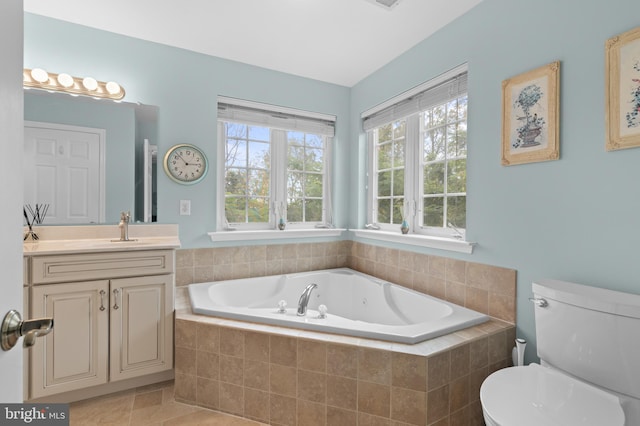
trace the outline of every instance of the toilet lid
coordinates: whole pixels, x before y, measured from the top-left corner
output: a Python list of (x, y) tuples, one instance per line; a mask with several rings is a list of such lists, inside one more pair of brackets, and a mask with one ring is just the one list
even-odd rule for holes
[(483, 409), (498, 425), (507, 426), (515, 425), (522, 426), (603, 426), (624, 425), (625, 417), (619, 399), (614, 395), (565, 375), (558, 371), (535, 364), (524, 367), (513, 367), (499, 370), (489, 376), (482, 384), (480, 394)]

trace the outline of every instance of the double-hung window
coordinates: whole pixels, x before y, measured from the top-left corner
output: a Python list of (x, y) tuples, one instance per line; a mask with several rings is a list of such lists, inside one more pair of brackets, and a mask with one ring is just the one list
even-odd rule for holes
[(330, 182), (331, 145), (335, 126), (335, 117), (331, 116), (235, 99), (218, 97), (218, 133), (220, 144), (218, 151), (219, 163), (218, 230), (249, 230), (274, 229), (280, 225), (289, 228), (311, 228), (331, 225)]
[(467, 80), (466, 65), (449, 72), (363, 114), (363, 126), (367, 134), (369, 150), (368, 211), (367, 222), (383, 230), (398, 232), (401, 226), (407, 226), (411, 233), (464, 239), (466, 227), (467, 97)]

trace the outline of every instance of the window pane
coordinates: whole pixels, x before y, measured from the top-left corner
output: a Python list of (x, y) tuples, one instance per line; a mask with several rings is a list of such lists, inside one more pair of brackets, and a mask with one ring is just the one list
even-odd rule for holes
[(457, 100), (453, 100), (449, 102), (448, 102), (446, 107), (447, 111), (447, 122), (450, 123), (457, 121), (458, 111), (457, 104)]
[(445, 105), (441, 105), (425, 112), (425, 124), (426, 128), (433, 128), (441, 125), (445, 123)]
[(323, 148), (323, 139), (320, 135), (312, 134), (307, 134), (306, 137), (306, 144), (308, 147), (319, 148)]
[(256, 196), (268, 196), (270, 191), (270, 184), (269, 180), (270, 176), (268, 170), (249, 170), (248, 194)]
[(390, 141), (392, 138), (392, 124), (387, 124), (389, 125), (382, 126), (378, 128), (378, 142), (381, 143), (386, 141)]
[(378, 173), (378, 196), (387, 197), (391, 195), (391, 171), (384, 172)]
[(236, 138), (245, 139), (247, 136), (247, 126), (242, 124), (234, 123), (226, 123), (226, 128), (227, 136), (230, 138)]
[(447, 193), (461, 193), (466, 192), (466, 159), (461, 159), (459, 160), (455, 160), (448, 163), (447, 174)]
[(404, 169), (399, 169), (401, 170), (394, 170), (393, 173), (393, 195), (396, 196), (400, 195), (400, 196), (404, 195)]
[(246, 211), (245, 198), (231, 197), (227, 197), (225, 200), (225, 215), (228, 222), (233, 223), (244, 223), (245, 219)]
[(454, 196), (447, 198), (447, 223), (450, 223), (457, 228), (466, 229), (466, 196)]
[(424, 153), (424, 161), (427, 162), (438, 160), (441, 160), (445, 158), (445, 137), (443, 128), (438, 128), (425, 132), (424, 145), (423, 143)]
[(253, 140), (269, 142), (270, 140), (270, 130), (268, 127), (248, 126), (248, 138)]
[(247, 174), (246, 173), (246, 169), (227, 169), (225, 179), (225, 194), (242, 195), (246, 195), (247, 188), (246, 183)]
[(302, 132), (298, 132), (291, 131), (287, 132), (287, 140), (290, 145), (294, 145), (303, 146), (305, 142), (305, 134)]
[(433, 163), (424, 167), (424, 194), (442, 194), (444, 191), (444, 163)]
[(392, 146), (391, 142), (378, 146), (378, 170), (382, 170), (391, 168), (392, 164), (392, 151), (391, 153)]
[(404, 167), (405, 147), (404, 139), (400, 139), (402, 140), (397, 140), (393, 142), (393, 167)]
[(393, 223), (396, 224), (401, 224), (403, 219), (404, 198), (394, 198), (393, 203)]
[(306, 152), (305, 161), (305, 171), (323, 172), (323, 149), (317, 149), (307, 148)]
[(467, 116), (467, 98), (466, 96), (458, 99), (458, 119), (467, 121), (466, 120)]
[(270, 144), (266, 143), (258, 142), (249, 142), (249, 152), (248, 154), (250, 167), (259, 168), (268, 168), (270, 164)]
[(426, 226), (443, 227), (443, 197), (431, 197), (424, 199), (424, 205), (423, 224)]
[(322, 197), (323, 193), (323, 186), (322, 175), (316, 174), (307, 174), (305, 178), (305, 193), (306, 197)]
[(406, 122), (407, 121), (404, 120), (393, 123), (393, 138), (396, 139), (400, 138), (404, 138), (405, 134), (406, 124)]
[(305, 205), (305, 220), (312, 222), (318, 222), (322, 221), (322, 200), (316, 199), (306, 200)]
[(302, 209), (303, 204), (301, 199), (289, 199), (287, 206), (287, 221), (292, 222), (303, 222)]
[(378, 202), (377, 221), (380, 223), (390, 223), (391, 218), (390, 201), (389, 199), (379, 199)]
[(287, 166), (289, 170), (295, 170), (302, 171), (304, 166), (304, 148), (299, 146), (291, 146), (291, 144), (288, 148), (288, 153)]
[(248, 198), (248, 222), (252, 223), (261, 222), (269, 222), (269, 204), (268, 199), (262, 198)]
[(304, 195), (303, 185), (304, 173), (288, 173), (287, 178), (287, 192), (289, 198), (302, 198)]
[(242, 140), (234, 139), (227, 139), (227, 143), (225, 155), (225, 165), (228, 167), (246, 167), (246, 142)]

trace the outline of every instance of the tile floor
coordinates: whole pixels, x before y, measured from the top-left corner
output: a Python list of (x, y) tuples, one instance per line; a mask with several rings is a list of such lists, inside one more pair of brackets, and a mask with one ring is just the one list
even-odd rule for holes
[(161, 383), (138, 388), (77, 402), (70, 404), (70, 426), (99, 425), (109, 425), (136, 426), (140, 425), (171, 426), (207, 425), (214, 426), (259, 426), (264, 424), (219, 412), (180, 403), (175, 401), (173, 381)]

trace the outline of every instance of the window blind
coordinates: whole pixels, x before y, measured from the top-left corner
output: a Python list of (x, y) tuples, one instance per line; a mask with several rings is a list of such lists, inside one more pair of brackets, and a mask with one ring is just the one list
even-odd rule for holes
[(240, 122), (246, 124), (264, 126), (278, 129), (299, 131), (333, 137), (335, 133), (335, 116), (260, 103), (224, 97), (218, 97), (218, 119), (224, 121)]
[(466, 94), (467, 90), (467, 71), (430, 86), (428, 82), (419, 87), (427, 87), (423, 90), (415, 93), (415, 89), (407, 93), (406, 97), (403, 99), (402, 95), (398, 96), (399, 100), (391, 105), (378, 110), (369, 114), (363, 113), (363, 130), (368, 131), (394, 121), (433, 107)]

